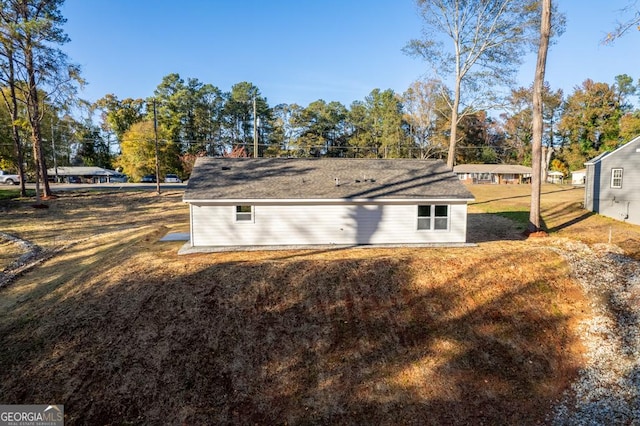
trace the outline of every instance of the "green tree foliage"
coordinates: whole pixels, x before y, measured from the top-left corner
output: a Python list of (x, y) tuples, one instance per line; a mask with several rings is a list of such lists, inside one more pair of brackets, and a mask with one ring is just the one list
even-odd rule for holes
[(5, 104), (0, 103), (0, 156), (1, 170), (6, 170), (8, 169), (13, 171), (18, 170), (18, 164), (16, 163), (17, 159), (15, 153), (15, 148), (12, 133), (12, 118)]
[[(241, 146), (253, 156), (254, 124), (260, 126), (268, 126), (271, 121), (271, 112), (266, 99), (262, 97), (258, 88), (251, 83), (247, 82), (241, 82), (232, 86), (231, 91), (226, 97), (226, 101), (223, 108), (223, 117), (225, 149), (237, 146)], [(271, 129), (263, 129), (257, 136), (262, 136), (259, 141), (265, 142), (264, 134)], [(254, 114), (254, 98), (256, 114)]]
[[(521, 164), (531, 164), (530, 158), (532, 137), (533, 91), (533, 85), (528, 88), (521, 87), (511, 91), (511, 95), (507, 98), (508, 112), (503, 115), (505, 135), (511, 160)], [(545, 83), (543, 87), (542, 99), (543, 105), (543, 134), (542, 145), (545, 152), (551, 152), (561, 146), (563, 140), (557, 136), (557, 128), (562, 114), (563, 90), (552, 91), (549, 84)], [(545, 156), (546, 170), (551, 156)]]
[(632, 113), (630, 112), (625, 114), (620, 120), (620, 136), (623, 141), (627, 142), (636, 137), (640, 135), (640, 111), (636, 111)]
[(108, 94), (95, 102), (94, 107), (102, 111), (103, 130), (107, 132), (113, 132), (120, 143), (122, 141), (124, 133), (134, 124), (143, 120), (145, 116), (145, 101), (141, 99), (135, 99), (127, 98), (123, 100), (119, 100), (114, 94)]
[(397, 96), (393, 91), (389, 89), (382, 91), (375, 89), (365, 98), (365, 103), (368, 112), (367, 121), (371, 135), (380, 155), (384, 158), (392, 158), (405, 157), (409, 156), (409, 148), (404, 134), (402, 116), (403, 116), (401, 98)]
[[(125, 132), (121, 145), (121, 153), (116, 161), (116, 165), (122, 168), (123, 172), (130, 176), (136, 181), (146, 174), (155, 174), (155, 138), (154, 125), (153, 121), (146, 120), (141, 122), (135, 123)], [(160, 175), (181, 170), (180, 158), (180, 154), (178, 146), (168, 138), (170, 134), (166, 129), (158, 128)]]
[(279, 156), (281, 155), (288, 156), (293, 154), (293, 144), (299, 137), (301, 129), (297, 125), (295, 118), (301, 114), (302, 107), (294, 103), (295, 104), (280, 104), (275, 106), (272, 110), (271, 134), (269, 136), (269, 147), (266, 154), (270, 156)]
[(585, 159), (590, 158), (605, 150), (614, 149), (619, 144), (620, 128), (620, 119), (623, 114), (621, 99), (614, 86), (589, 79), (583, 82), (567, 99), (559, 128), (564, 137), (568, 139), (571, 145), (575, 145), (584, 155)]
[[(41, 126), (43, 111), (44, 97), (63, 99), (74, 97), (76, 84), (81, 83), (78, 67), (69, 63), (67, 55), (57, 47), (67, 42), (68, 38), (62, 28), (65, 22), (60, 10), (63, 0), (8, 0), (0, 3), (0, 22), (2, 30), (0, 37), (0, 68), (4, 82), (10, 87), (11, 102), (5, 102), (9, 109), (14, 111), (13, 122), (16, 123), (17, 100), (21, 95), (25, 105), (26, 115), (29, 125), (33, 156), (36, 174), (43, 186), (43, 193), (46, 197), (51, 195), (47, 177), (47, 168)], [(14, 130), (14, 140), (18, 149), (21, 143), (17, 140), (18, 133)], [(20, 156), (19, 148), (15, 155)]]
[[(436, 75), (441, 74), (445, 77), (451, 77), (453, 82), (453, 94), (450, 111), (451, 111), (448, 162), (450, 169), (454, 164), (458, 139), (457, 130), (462, 116), (459, 111), (475, 111), (483, 108), (480, 102), (492, 100), (495, 86), (509, 83), (516, 70), (527, 47), (531, 42), (539, 15), (537, 11), (538, 2), (534, 0), (500, 0), (496, 1), (474, 0), (416, 0), (424, 23), (423, 38), (411, 40), (405, 48), (405, 52), (411, 55), (420, 57), (430, 63)], [(449, 41), (449, 47), (444, 47), (442, 39)]]
[[(167, 130), (170, 139), (180, 146), (182, 151), (191, 153), (206, 152), (211, 155), (220, 154), (213, 141), (220, 138), (222, 129), (222, 113), (224, 105), (224, 98), (221, 90), (210, 84), (205, 84), (194, 78), (188, 78), (186, 82), (176, 73), (165, 76), (154, 92), (154, 96), (157, 106), (157, 117), (159, 124)], [(151, 110), (148, 111), (148, 119), (152, 119)], [(153, 100), (149, 99), (148, 104)]]
[(95, 166), (110, 169), (112, 160), (109, 147), (107, 143), (102, 136), (99, 128), (95, 127), (82, 127), (76, 135), (79, 139), (77, 152), (73, 163), (86, 166)]
[(403, 110), (402, 99), (389, 89), (382, 91), (378, 89), (373, 89), (363, 102), (359, 101), (352, 103), (351, 108), (347, 115), (348, 121), (348, 128), (351, 133), (349, 143), (355, 152), (353, 156), (390, 158), (403, 157), (410, 157), (413, 146), (412, 142), (407, 135), (407, 127), (403, 119)]
[(318, 100), (311, 103), (305, 108), (296, 111), (292, 118), (292, 125), (299, 130), (294, 144), (299, 156), (318, 156), (322, 155), (331, 156), (343, 156), (345, 151), (345, 123), (347, 112), (346, 108), (339, 102), (333, 102), (327, 103), (323, 100)]
[(460, 142), (456, 161), (460, 163), (482, 163), (493, 164), (503, 162), (505, 149), (504, 134), (496, 121), (489, 117), (485, 111), (479, 111), (474, 113), (465, 112), (464, 116), (459, 125)]

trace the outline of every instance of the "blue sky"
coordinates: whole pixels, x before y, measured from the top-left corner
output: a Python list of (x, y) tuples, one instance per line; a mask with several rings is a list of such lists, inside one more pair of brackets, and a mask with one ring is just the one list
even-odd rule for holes
[[(421, 37), (421, 21), (412, 0), (89, 0), (67, 0), (62, 9), (67, 21), (65, 29), (72, 41), (63, 47), (73, 62), (80, 65), (88, 84), (79, 95), (92, 102), (110, 92), (120, 99), (150, 97), (164, 75), (177, 72), (185, 79), (191, 77), (228, 91), (235, 82), (248, 81), (256, 85), (272, 106), (281, 103), (297, 103), (304, 106), (315, 100), (339, 101), (348, 106), (355, 100), (362, 100), (373, 88), (390, 89), (402, 93), (429, 69), (426, 63), (403, 54), (401, 50), (410, 39)], [(625, 16), (619, 12), (631, 0), (565, 0), (558, 3), (561, 10), (567, 15), (567, 30), (549, 52), (546, 78), (554, 89), (562, 88), (567, 95), (587, 78), (613, 84), (615, 75), (627, 73), (637, 81), (640, 76), (639, 31), (631, 32), (611, 46), (602, 46), (599, 40)], [(535, 58), (532, 54), (519, 70), (520, 85), (529, 85), (533, 78)]]

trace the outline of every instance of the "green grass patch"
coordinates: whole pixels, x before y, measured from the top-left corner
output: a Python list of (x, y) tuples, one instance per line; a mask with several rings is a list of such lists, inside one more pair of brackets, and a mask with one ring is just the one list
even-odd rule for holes
[(503, 211), (499, 212), (493, 212), (498, 215), (509, 219), (518, 223), (526, 226), (529, 222), (529, 211)]
[[(15, 199), (20, 198), (20, 192), (19, 188), (15, 188), (17, 189), (0, 189), (0, 200), (4, 200)], [(27, 190), (27, 197), (35, 197), (35, 190)]]

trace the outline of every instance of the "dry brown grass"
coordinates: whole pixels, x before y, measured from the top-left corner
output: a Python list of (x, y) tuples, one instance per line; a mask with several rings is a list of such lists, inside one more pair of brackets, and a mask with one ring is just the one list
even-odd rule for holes
[(33, 200), (28, 199), (0, 201), (0, 223), (2, 231), (15, 235), (47, 249), (51, 249), (103, 233), (149, 225), (161, 221), (163, 225), (183, 231), (188, 231), (188, 207), (181, 202), (182, 192), (178, 191), (165, 192), (159, 197), (150, 192), (130, 191), (80, 191), (74, 192), (59, 193), (57, 198), (47, 202), (48, 209), (32, 209)]
[(11, 206), (10, 231), (44, 246), (57, 245), (56, 235), (82, 240), (0, 291), (0, 400), (7, 403), (64, 403), (68, 424), (146, 423), (161, 424), (276, 424), (540, 424), (583, 362), (575, 324), (589, 311), (563, 260), (543, 244), (520, 241), (492, 241), (492, 234), (484, 237), (478, 248), (438, 249), (364, 249), (203, 254), (178, 257), (176, 253), (181, 243), (161, 243), (157, 240), (169, 230), (186, 231), (188, 222), (187, 207), (179, 202), (179, 194), (168, 194), (160, 198), (144, 193), (70, 195), (51, 201), (49, 212), (32, 212), (19, 203)]
[(13, 242), (0, 240), (0, 271), (1, 271), (8, 267), (18, 258), (27, 251), (21, 247)]
[[(555, 185), (547, 184), (542, 187), (541, 204), (541, 212), (545, 227), (549, 232), (558, 236), (575, 239), (589, 244), (610, 242), (619, 246), (629, 255), (640, 260), (640, 227), (588, 212), (583, 208), (584, 194), (584, 188), (567, 185)], [(496, 214), (522, 221), (519, 230), (524, 230), (529, 217), (530, 201), (530, 185), (469, 185), (468, 187), (476, 197), (476, 201), (471, 205), (469, 210), (471, 215)]]

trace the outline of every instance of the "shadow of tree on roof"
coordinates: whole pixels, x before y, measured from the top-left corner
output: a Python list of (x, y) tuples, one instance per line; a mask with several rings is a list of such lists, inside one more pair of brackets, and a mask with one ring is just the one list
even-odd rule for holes
[(440, 172), (431, 174), (419, 175), (392, 182), (383, 184), (364, 190), (349, 194), (347, 198), (371, 197), (381, 197), (394, 195), (412, 189), (423, 187), (425, 188), (425, 194), (429, 194), (429, 186), (444, 182), (449, 182), (452, 186), (452, 191), (449, 195), (445, 190), (434, 194), (444, 197), (448, 196), (452, 198), (459, 194), (459, 189), (453, 192), (457, 188), (453, 188), (454, 185), (460, 185), (457, 181), (455, 177), (448, 172)]

